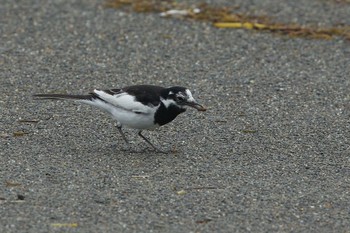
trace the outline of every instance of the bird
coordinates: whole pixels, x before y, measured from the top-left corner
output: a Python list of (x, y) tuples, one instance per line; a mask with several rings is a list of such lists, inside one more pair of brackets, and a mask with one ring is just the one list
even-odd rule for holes
[(133, 85), (120, 88), (116, 88), (103, 90), (96, 89), (86, 95), (64, 94), (33, 94), (34, 99), (51, 100), (72, 100), (78, 102), (87, 104), (96, 107), (110, 115), (117, 123), (116, 124), (118, 130), (126, 144), (130, 145), (122, 129), (123, 127), (128, 128), (137, 129), (138, 135), (156, 151), (163, 152), (154, 145), (142, 134), (143, 130), (154, 130), (159, 127), (169, 123), (175, 119), (180, 114), (185, 112), (188, 106), (201, 111), (206, 111), (207, 109), (196, 101), (192, 95), (191, 91), (187, 88), (180, 86), (164, 87), (153, 85)]

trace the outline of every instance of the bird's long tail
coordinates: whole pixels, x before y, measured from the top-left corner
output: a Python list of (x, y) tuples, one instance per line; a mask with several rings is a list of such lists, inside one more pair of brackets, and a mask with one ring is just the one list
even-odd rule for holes
[(111, 113), (111, 107), (102, 99), (97, 95), (94, 93), (90, 93), (85, 95), (80, 95), (60, 94), (34, 94), (33, 97), (38, 100), (69, 100), (76, 101), (97, 107), (109, 113)]
[(36, 99), (46, 100), (44, 99), (61, 100), (89, 100), (91, 101), (94, 97), (94, 95), (93, 94), (85, 95), (78, 95), (60, 94), (36, 94), (32, 96)]

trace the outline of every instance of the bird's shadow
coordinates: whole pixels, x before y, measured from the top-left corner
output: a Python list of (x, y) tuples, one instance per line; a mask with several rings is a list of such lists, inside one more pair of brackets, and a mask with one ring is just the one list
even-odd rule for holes
[(107, 147), (109, 148), (108, 150), (115, 153), (116, 151), (121, 152), (124, 154), (136, 154), (143, 155), (145, 154), (149, 156), (164, 155), (173, 155), (178, 153), (179, 151), (174, 148), (174, 147), (162, 149), (163, 150), (158, 149), (155, 149), (146, 145), (135, 145), (133, 144), (120, 146), (119, 144), (114, 144)]

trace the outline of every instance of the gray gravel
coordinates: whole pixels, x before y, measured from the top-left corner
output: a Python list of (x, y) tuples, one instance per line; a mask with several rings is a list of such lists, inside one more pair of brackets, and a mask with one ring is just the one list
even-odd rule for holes
[[(348, 232), (350, 228), (350, 161), (349, 156), (350, 116), (350, 42), (339, 39), (327, 41), (289, 38), (243, 30), (219, 30), (205, 23), (161, 18), (156, 14), (137, 14), (104, 8), (101, 0), (24, 1), (2, 0), (0, 6), (0, 165), (0, 232), (273, 232)], [(133, 142), (134, 152), (125, 151), (125, 146), (112, 121), (102, 113), (90, 107), (69, 102), (35, 101), (30, 96), (35, 93), (85, 93), (95, 88), (109, 88), (142, 83), (170, 86), (177, 85), (189, 86), (199, 101), (210, 108), (206, 113), (200, 113), (189, 110), (172, 123), (146, 135), (156, 144), (173, 152), (166, 155), (152, 152), (130, 129), (126, 134)], [(284, 1), (270, 8), (275, 1), (238, 1), (234, 3), (254, 12), (264, 12), (286, 20), (329, 25), (336, 21), (349, 23), (350, 4), (339, 5), (333, 1), (308, 0), (294, 8), (295, 1)], [(33, 120), (38, 122), (31, 123), (20, 120)], [(224, 5), (230, 1), (219, 1)]]

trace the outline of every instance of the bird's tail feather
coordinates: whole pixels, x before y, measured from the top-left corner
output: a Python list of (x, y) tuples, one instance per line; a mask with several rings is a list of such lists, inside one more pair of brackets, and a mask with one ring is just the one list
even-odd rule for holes
[(36, 94), (32, 96), (36, 99), (40, 99), (45, 100), (45, 99), (62, 100), (90, 100), (94, 97), (93, 96), (92, 94), (86, 95), (78, 95), (60, 94)]

